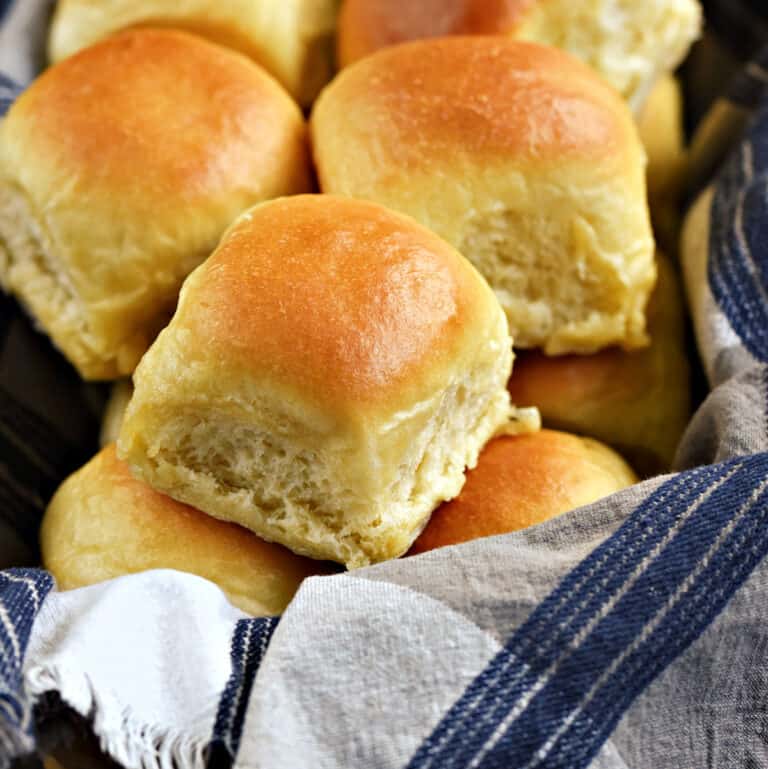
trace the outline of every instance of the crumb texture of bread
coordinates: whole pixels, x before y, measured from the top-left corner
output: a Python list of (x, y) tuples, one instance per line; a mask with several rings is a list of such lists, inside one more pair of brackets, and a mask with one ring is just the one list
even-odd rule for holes
[(300, 109), (270, 76), (247, 58), (183, 32), (140, 29), (115, 36), (50, 68), (18, 98), (0, 125), (0, 284), (14, 294), (86, 379), (111, 379), (130, 374), (144, 351), (172, 314), (182, 280), (209, 255), (232, 220), (253, 203), (310, 188), (306, 128)]
[(488, 285), (463, 256), (412, 220), (369, 203), (330, 196), (298, 196), (255, 207), (235, 223), (215, 253), (185, 283), (176, 315), (143, 359), (134, 376), (135, 389), (118, 442), (121, 456), (151, 485), (214, 516), (236, 522), (299, 553), (356, 567), (402, 555), (441, 501), (455, 497), (484, 444), (513, 414), (505, 384), (512, 366), (512, 348), (504, 315)]
[(121, 30), (144, 27), (181, 29), (247, 55), (273, 75), (300, 104), (308, 105), (331, 76), (333, 69), (333, 42), (337, 0), (98, 0), (59, 0), (53, 19), (49, 39), (49, 58), (55, 63)]
[(504, 38), (456, 37), (415, 42), (385, 49), (344, 70), (321, 95), (311, 117), (312, 144), (322, 191), (371, 200), (414, 217), (461, 251), (489, 281), (505, 311), (516, 347), (542, 347), (547, 354), (588, 353), (616, 343), (629, 350), (647, 345), (644, 310), (655, 281), (654, 246), (646, 197), (645, 157), (633, 117), (619, 96), (587, 67), (562, 51)]
[(528, 435), (496, 438), (488, 444), (481, 454), (476, 468), (468, 472), (466, 482), (459, 496), (438, 509), (410, 551), (414, 554), (483, 537), (513, 532), (539, 524), (577, 508), (587, 505), (636, 483), (637, 476), (621, 456), (607, 446), (597, 441), (562, 432), (544, 430)]
[(151, 569), (172, 569), (198, 575), (218, 585), (234, 605), (253, 616), (271, 616), (282, 612), (305, 577), (329, 572), (325, 565), (296, 555), (280, 546), (265, 542), (241, 527), (220, 521), (154, 490), (132, 476), (126, 464), (117, 458), (114, 445), (110, 445), (64, 482), (48, 506), (41, 530), (41, 545), (44, 565), (56, 579), (59, 589), (68, 590)]
[(382, 48), (411, 40), (450, 35), (503, 35), (561, 48), (591, 66), (628, 100), (637, 113), (659, 77), (673, 71), (682, 61), (702, 28), (702, 9), (696, 0), (543, 0), (362, 0), (344, 0), (340, 16), (336, 56), (341, 66), (346, 66)]

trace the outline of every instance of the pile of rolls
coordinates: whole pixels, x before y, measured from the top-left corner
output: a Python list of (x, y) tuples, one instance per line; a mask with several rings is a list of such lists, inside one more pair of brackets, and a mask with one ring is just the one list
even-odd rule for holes
[(542, 524), (670, 467), (690, 409), (684, 313), (675, 264), (679, 182), (684, 165), (681, 96), (672, 74), (700, 30), (701, 12), (696, 0), (593, 0), (577, 3), (548, 0), (344, 0), (221, 0), (59, 1), (50, 31), (50, 65), (0, 121), (0, 279), (85, 380), (115, 381), (98, 455), (63, 483), (51, 501), (41, 531), (43, 560), (64, 590), (147, 569), (173, 567), (218, 583), (233, 603), (252, 615), (281, 613), (303, 579)]

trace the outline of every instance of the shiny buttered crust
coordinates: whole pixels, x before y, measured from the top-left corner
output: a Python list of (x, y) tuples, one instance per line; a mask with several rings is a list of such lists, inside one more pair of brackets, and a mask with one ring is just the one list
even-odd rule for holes
[(368, 202), (319, 195), (293, 197), (257, 206), (236, 222), (213, 255), (185, 281), (176, 315), (140, 363), (134, 377), (135, 391), (120, 435), (119, 452), (137, 474), (154, 487), (222, 519), (234, 521), (297, 552), (357, 567), (403, 554), (418, 534), (434, 508), (460, 491), (465, 466), (474, 466), (481, 447), (510, 417), (510, 402), (505, 386), (512, 364), (511, 342), (503, 312), (486, 282), (458, 252), (410, 219)]
[(150, 342), (171, 316), (182, 279), (208, 256), (233, 218), (256, 202), (308, 189), (309, 177), (305, 127), (299, 108), (273, 79), (247, 58), (183, 32), (145, 30), (124, 33), (86, 50), (46, 71), (15, 103), (0, 126), (0, 283), (18, 296), (53, 340), (86, 379), (107, 379), (130, 374)]
[(296, 555), (282, 547), (265, 542), (243, 528), (214, 519), (193, 508), (173, 500), (132, 477), (126, 464), (118, 459), (112, 444), (64, 482), (51, 501), (45, 515), (40, 533), (43, 563), (56, 579), (59, 589), (66, 590), (82, 587), (124, 575), (154, 569), (172, 569), (198, 575), (218, 585), (235, 605), (250, 614), (268, 616), (282, 613), (305, 577), (324, 572), (323, 564)]
[(502, 38), (460, 37), (410, 43), (383, 50), (343, 71), (320, 96), (311, 119), (312, 143), (322, 191), (368, 199), (409, 214), (457, 247), (489, 281), (507, 314), (512, 335), (518, 347), (542, 347), (549, 354), (592, 352), (615, 343), (631, 349), (647, 344), (644, 309), (655, 280), (654, 247), (646, 199), (644, 155), (631, 114), (618, 95), (586, 66), (559, 50)]
[(51, 28), (49, 43), (49, 59), (56, 62), (116, 32), (134, 27), (165, 27), (185, 30), (247, 55), (265, 68), (303, 105), (308, 105), (331, 76), (333, 64), (333, 40), (337, 0), (96, 0), (59, 0)]
[(606, 442), (620, 451), (643, 476), (669, 471), (679, 442), (691, 416), (690, 373), (686, 341), (684, 303), (678, 277), (669, 259), (660, 253), (658, 257), (659, 279), (649, 307), (650, 347), (641, 351), (627, 352), (616, 349), (606, 350), (594, 355), (551, 358), (535, 353), (520, 354), (509, 385), (513, 400), (521, 406), (538, 406), (545, 425), (590, 436)]
[(627, 463), (611, 449), (596, 441), (561, 432), (544, 430), (530, 435), (497, 438), (489, 443), (481, 454), (476, 468), (467, 473), (467, 480), (459, 496), (438, 508), (409, 553), (414, 554), (483, 537), (517, 531), (546, 521), (576, 508), (587, 505), (636, 483), (638, 479)]
[(344, 0), (340, 15), (337, 42), (337, 58), (342, 68), (384, 47), (412, 40), (450, 35), (503, 35), (562, 48), (593, 67), (627, 99), (635, 110), (639, 110), (658, 77), (675, 69), (699, 34), (702, 20), (701, 7), (696, 0), (419, 0)]

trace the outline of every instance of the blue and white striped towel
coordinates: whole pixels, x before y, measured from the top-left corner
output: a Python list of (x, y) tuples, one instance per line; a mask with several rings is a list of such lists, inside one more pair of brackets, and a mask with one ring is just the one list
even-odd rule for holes
[[(91, 722), (105, 750), (126, 767), (336, 768), (485, 769), (602, 767), (606, 769), (768, 767), (768, 338), (768, 99), (762, 100), (768, 57), (754, 63), (734, 92), (740, 110), (757, 105), (749, 131), (696, 205), (686, 235), (684, 264), (701, 352), (712, 391), (692, 422), (678, 455), (679, 474), (655, 479), (539, 527), (338, 576), (308, 579), (281, 619), (247, 619), (207, 581), (168, 571), (151, 572), (68, 593), (58, 593), (42, 570), (18, 569), (0, 573), (0, 766), (35, 746), (34, 703), (49, 691)], [(32, 47), (10, 54), (19, 30), (48, 7), (42, 0), (11, 2), (0, 35), (0, 62), (23, 79), (34, 71)], [(1, 80), (0, 103), (7, 104), (14, 92)]]

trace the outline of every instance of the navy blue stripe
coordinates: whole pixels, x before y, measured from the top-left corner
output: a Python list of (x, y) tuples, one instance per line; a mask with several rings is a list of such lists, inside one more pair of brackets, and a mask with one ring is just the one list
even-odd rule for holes
[(208, 766), (228, 767), (233, 764), (238, 752), (247, 707), (256, 674), (279, 621), (279, 617), (246, 619), (238, 621), (233, 636), (231, 650), (232, 672), (220, 700), (209, 749)]
[[(754, 463), (762, 474), (755, 478), (748, 465), (710, 496), (685, 525), (650, 567), (592, 632), (587, 640), (567, 658), (526, 710), (510, 727), (503, 738), (480, 765), (484, 769), (504, 765), (512, 754), (522, 767), (533, 761), (537, 753), (555, 733), (568, 716), (576, 711), (584, 696), (622, 655), (641, 637), (644, 629), (692, 574), (729, 521), (749, 498), (756, 486), (766, 478), (766, 462)], [(648, 669), (659, 672), (698, 636), (714, 615), (709, 611), (697, 613), (700, 603), (711, 609), (717, 590), (726, 590), (729, 596), (744, 582), (730, 574), (719, 574), (719, 581), (714, 584), (700, 578), (685, 594), (657, 628), (653, 640), (647, 641), (596, 693), (591, 704), (557, 742), (557, 752), (548, 755), (545, 766), (573, 769), (587, 764), (603, 743), (595, 739), (593, 714), (618, 717), (625, 711), (616, 711), (616, 704), (624, 692), (634, 692), (627, 705), (642, 691)], [(720, 560), (744, 559), (744, 542), (731, 541), (732, 550), (728, 552), (723, 545), (717, 552)], [(765, 518), (767, 494), (763, 492), (762, 502), (744, 524), (752, 531)]]
[[(488, 745), (481, 767), (525, 767), (548, 740), (553, 739), (569, 714), (578, 714), (541, 766), (576, 768), (587, 764), (599, 750), (613, 726), (640, 691), (705, 629), (768, 550), (768, 542), (743, 533), (765, 530), (766, 497), (764, 493), (742, 523), (722, 545), (716, 555), (649, 637), (643, 638), (641, 631), (686, 581), (738, 509), (768, 475), (768, 455), (761, 455), (693, 471), (666, 482), (633, 513), (625, 524), (561, 583), (468, 689), (415, 754), (408, 767), (466, 767)], [(704, 490), (708, 495), (687, 513), (690, 517), (645, 568), (627, 592), (581, 641), (578, 651), (562, 654), (575, 639), (574, 629), (585, 627), (624, 582), (617, 577), (635, 572)], [(587, 692), (630, 651), (637, 638), (643, 639), (639, 649), (631, 653), (596, 691), (595, 697), (582, 713), (575, 708)], [(564, 656), (538, 694), (530, 690), (535, 680), (556, 661), (556, 655)], [(525, 693), (532, 699), (513, 719), (511, 710)], [(570, 617), (550, 608), (565, 605), (578, 608)], [(491, 736), (500, 731), (505, 732), (491, 748)], [(628, 547), (627, 536), (629, 532), (637, 547)], [(586, 599), (589, 612), (578, 607)]]
[(763, 366), (763, 374), (764, 396), (764, 424), (765, 434), (768, 435), (768, 366)]
[(10, 78), (1, 72), (0, 73), (0, 88), (8, 89), (10, 90), (19, 88), (15, 81)]
[[(690, 590), (690, 598), (680, 602), (664, 623), (655, 630), (644, 645), (636, 650), (613, 675), (589, 707), (578, 718), (569, 734), (564, 736), (556, 754), (547, 766), (577, 767), (586, 766), (636, 697), (678, 656), (689, 646), (723, 609), (732, 596), (768, 552), (768, 493), (763, 492), (753, 512), (734, 531)], [(599, 724), (601, 735), (590, 738)]]
[(8, 110), (13, 102), (23, 90), (15, 82), (0, 72), (0, 117), (2, 117)]
[(0, 572), (0, 605), (4, 611), (4, 620), (0, 622), (0, 700), (10, 707), (0, 707), (0, 726), (30, 736), (32, 732), (31, 705), (25, 697), (23, 688), (22, 667), (33, 624), (42, 603), (54, 585), (52, 577), (44, 571), (35, 569), (10, 569)]
[[(563, 594), (557, 603), (558, 611), (552, 611), (548, 602), (543, 603), (541, 615), (533, 619), (532, 629), (543, 628), (553, 623), (564, 629), (571, 626), (567, 636), (569, 640), (584, 626), (600, 605), (601, 595), (592, 591), (593, 580), (599, 575), (601, 591), (611, 592), (623, 584), (634, 568), (634, 556), (657, 545), (666, 534), (668, 525), (677, 519), (677, 509), (683, 509), (693, 502), (703, 490), (722, 477), (723, 471), (716, 467), (702, 467), (693, 472), (690, 477), (677, 477), (651, 495), (639, 508), (636, 515), (623, 526), (615, 538), (608, 541), (595, 560), (584, 564), (584, 568), (575, 570), (562, 582)], [(552, 658), (549, 654), (545, 661), (548, 666)], [(573, 600), (566, 599), (566, 595), (572, 596)]]
[(10, 9), (12, 4), (13, 4), (14, 0), (0, 0), (0, 23), (6, 15)]
[[(471, 685), (415, 756), (409, 767), (422, 767), (428, 755), (439, 750), (440, 759), (434, 766), (463, 766), (462, 761), (471, 759), (489, 738), (506, 712), (508, 701), (521, 695), (553, 662), (565, 644), (569, 643), (591, 618), (608, 595), (623, 584), (639, 562), (663, 537), (678, 515), (708, 487), (728, 471), (722, 467), (704, 467), (673, 478), (651, 494), (617, 532), (564, 579), (559, 588), (536, 609), (526, 623), (486, 669)], [(459, 726), (459, 720), (469, 720), (466, 726)], [(525, 666), (519, 665), (518, 660), (525, 660)]]

